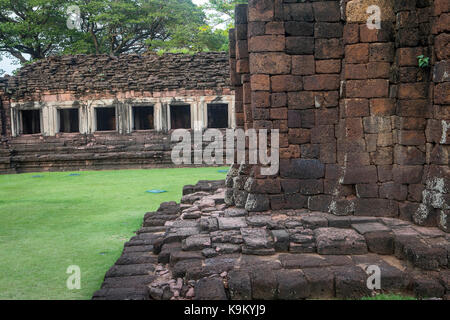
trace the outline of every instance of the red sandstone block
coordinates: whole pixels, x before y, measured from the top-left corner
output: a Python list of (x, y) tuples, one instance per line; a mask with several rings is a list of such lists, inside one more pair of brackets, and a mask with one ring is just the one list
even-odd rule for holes
[(339, 92), (337, 91), (325, 91), (320, 92), (315, 92), (314, 101), (316, 109), (317, 108), (323, 107), (327, 108), (332, 107), (337, 107), (339, 103)]
[(259, 73), (270, 74), (289, 74), (291, 70), (291, 58), (289, 55), (282, 53), (255, 53), (250, 56), (250, 72), (253, 74)]
[(425, 162), (426, 158), (425, 153), (421, 151), (417, 148), (412, 146), (406, 146), (396, 145), (394, 149), (394, 161), (396, 164), (405, 165), (423, 165)]
[(283, 159), (292, 159), (299, 158), (301, 154), (299, 145), (289, 145), (289, 147), (287, 148), (280, 148), (280, 158)]
[(322, 109), (316, 110), (316, 114), (317, 124), (322, 125), (333, 124), (337, 124), (339, 120), (338, 113), (338, 109), (336, 108), (329, 108), (325, 109)]
[(318, 90), (316, 91), (325, 90), (335, 90), (339, 89), (340, 85), (340, 77), (337, 75), (330, 75), (320, 74), (322, 75), (305, 76), (304, 79), (304, 90), (311, 91)]
[(432, 33), (434, 34), (438, 34), (444, 32), (449, 32), (450, 30), (450, 13), (445, 13), (437, 17), (437, 18), (432, 26)]
[(288, 132), (287, 120), (273, 120), (273, 129), (278, 129), (280, 133), (283, 133)]
[(314, 26), (314, 35), (316, 39), (321, 38), (342, 38), (343, 32), (343, 25), (340, 23), (321, 22), (317, 22)]
[(251, 37), (248, 41), (248, 52), (257, 52), (280, 51), (284, 51), (285, 45), (285, 37), (280, 35), (266, 35), (262, 36)]
[(287, 36), (313, 36), (314, 34), (314, 27), (313, 23), (309, 22), (288, 21), (286, 21), (285, 24), (285, 31)]
[(296, 55), (292, 57), (292, 74), (297, 75), (311, 75), (315, 73), (314, 55)]
[(252, 109), (252, 116), (254, 120), (270, 120), (270, 113), (268, 108), (257, 108), (257, 107)]
[(333, 143), (324, 143), (320, 144), (320, 161), (325, 164), (329, 164), (336, 163), (336, 154), (337, 148), (336, 143), (332, 142)]
[(271, 195), (269, 196), (271, 209), (274, 210), (280, 210), (284, 209), (286, 205), (286, 201), (284, 195), (280, 194), (281, 195)]
[(258, 74), (254, 74), (252, 75), (251, 76), (251, 87), (253, 91), (266, 91), (270, 90), (270, 78), (268, 75)]
[(373, 183), (369, 184), (357, 184), (356, 187), (356, 193), (359, 198), (378, 198), (378, 185)]
[(424, 185), (422, 184), (412, 184), (408, 185), (408, 194), (407, 199), (410, 201), (417, 202), (421, 202), (422, 200), (422, 193), (424, 189)]
[(370, 114), (376, 116), (386, 116), (393, 115), (395, 112), (396, 107), (394, 99), (384, 98), (377, 98), (373, 99), (370, 99)]
[(389, 79), (390, 71), (390, 63), (384, 62), (370, 62), (367, 66), (368, 73), (368, 77), (374, 79), (378, 79), (382, 78), (385, 79)]
[(248, 59), (245, 59), (241, 60), (237, 60), (236, 65), (236, 72), (239, 73), (248, 73), (250, 71), (249, 68), (249, 61)]
[(315, 123), (315, 117), (314, 110), (289, 110), (288, 113), (288, 127), (291, 128), (310, 128), (314, 127)]
[(265, 26), (265, 34), (274, 35), (284, 35), (285, 33), (284, 23), (282, 22), (274, 21), (270, 21), (272, 22), (268, 22)]
[(423, 131), (411, 130), (398, 130), (397, 133), (397, 140), (399, 144), (404, 145), (408, 145), (412, 146), (413, 145), (420, 146), (425, 144), (425, 135)]
[(401, 99), (425, 99), (427, 96), (428, 88), (428, 84), (426, 83), (403, 83), (399, 85), (398, 98)]
[(286, 108), (271, 108), (270, 111), (270, 118), (273, 119), (287, 119), (288, 109)]
[(360, 27), (360, 41), (363, 42), (383, 42), (392, 41), (393, 29), (392, 23), (382, 23), (381, 28), (382, 29), (369, 29), (366, 24), (361, 24)]
[(385, 199), (367, 198), (369, 199), (355, 199), (355, 210), (354, 214), (357, 216), (365, 216), (386, 217), (398, 217), (399, 213), (398, 209), (398, 205), (396, 201)]
[(433, 15), (437, 16), (445, 12), (450, 12), (450, 3), (446, 0), (434, 0), (433, 13)]
[(344, 47), (342, 39), (316, 39), (315, 44), (314, 50), (314, 54), (316, 59), (333, 59), (342, 58), (344, 54)]
[(344, 78), (350, 80), (358, 80), (367, 79), (368, 75), (367, 64), (345, 64), (344, 71), (345, 69)]
[(446, 60), (450, 59), (450, 49), (449, 51), (450, 43), (450, 33), (441, 33), (441, 34), (437, 36), (434, 40), (434, 51), (438, 60)]
[(277, 194), (281, 192), (281, 187), (280, 180), (276, 179), (255, 179), (253, 184), (250, 189), (249, 192), (254, 193), (273, 194)]
[(286, 38), (286, 51), (288, 54), (297, 55), (302, 55), (313, 54), (314, 52), (314, 37), (291, 36), (287, 37)]
[(311, 143), (331, 143), (336, 142), (334, 125), (320, 125), (311, 129)]
[(272, 93), (271, 96), (271, 107), (277, 108), (278, 107), (283, 107), (287, 106), (287, 94), (283, 92), (279, 93)]
[(392, 171), (394, 183), (395, 182), (402, 184), (416, 184), (421, 183), (423, 174), (423, 166), (421, 165), (394, 165)]
[(407, 99), (403, 100), (398, 100), (397, 107), (397, 116), (416, 117), (429, 117), (430, 113), (430, 109), (429, 102), (424, 99), (416, 99), (412, 100)]
[(359, 41), (359, 24), (346, 24), (345, 26), (344, 24), (343, 35), (343, 39), (345, 44), (351, 44), (358, 43)]
[(341, 15), (340, 9), (338, 1), (324, 1), (322, 2), (314, 2), (313, 5), (313, 9), (316, 22), (317, 21), (336, 22), (340, 21)]
[(301, 91), (299, 92), (289, 92), (288, 95), (288, 105), (289, 109), (306, 109), (311, 108), (315, 106), (315, 102), (314, 93), (312, 92)]
[[(434, 103), (437, 104), (450, 104), (450, 82), (443, 82), (445, 83), (440, 83), (435, 86), (434, 91)], [(441, 113), (443, 114), (442, 111), (441, 109)], [(442, 118), (445, 119), (445, 117)]]
[(361, 43), (357, 44), (345, 45), (345, 57), (346, 63), (367, 63), (369, 60), (369, 44), (365, 43)]
[(265, 22), (249, 22), (247, 26), (248, 28), (248, 37), (251, 37), (263, 35), (265, 34)]
[[(346, 93), (347, 97), (352, 98), (367, 98), (388, 97), (389, 93), (389, 80), (377, 79), (371, 79), (369, 80), (348, 80), (346, 84)], [(306, 87), (306, 80), (305, 82), (305, 89)]]
[(344, 116), (347, 117), (361, 117), (368, 116), (369, 114), (369, 100), (367, 99), (345, 99), (344, 102)]
[(378, 147), (375, 151), (370, 153), (371, 158), (371, 162), (376, 165), (389, 165), (393, 164), (393, 148), (391, 147)]
[(380, 182), (382, 182), (391, 181), (393, 178), (392, 172), (393, 166), (391, 165), (378, 165), (377, 168), (378, 178)]
[(300, 144), (309, 143), (311, 140), (311, 134), (309, 129), (295, 128), (291, 128), (293, 129), (289, 129), (289, 135), (288, 137), (289, 143), (294, 144)]
[(270, 106), (270, 93), (266, 91), (256, 91), (251, 93), (252, 100), (251, 98), (252, 104), (252, 105), (259, 108), (268, 107)]
[(273, 128), (272, 126), (272, 122), (271, 121), (263, 120), (257, 120), (253, 122), (253, 125), (254, 129), (258, 130), (261, 129), (265, 129), (269, 130)]
[(311, 3), (287, 3), (285, 4), (284, 5), (284, 20), (287, 21), (292, 20), (296, 21), (300, 21), (313, 22), (314, 18), (313, 11)]
[[(280, 137), (279, 146), (281, 148), (283, 147), (284, 148), (289, 146), (288, 137), (289, 136), (285, 133), (280, 133)], [(275, 127), (274, 125), (274, 129), (276, 129)]]
[[(412, 117), (396, 117), (396, 123), (395, 125), (397, 129), (406, 130), (424, 130), (426, 126), (428, 130), (429, 129), (433, 129), (435, 128), (440, 129), (439, 125), (436, 124), (440, 122), (441, 121), (436, 120), (436, 123), (435, 121), (430, 119), (431, 123), (434, 123), (432, 124), (428, 124), (427, 126), (427, 122), (426, 119), (422, 118)], [(440, 138), (442, 134), (440, 132), (439, 136)], [(437, 140), (434, 142), (438, 142)]]
[(300, 180), (294, 179), (282, 179), (281, 182), (282, 190), (283, 192), (288, 194), (291, 193), (297, 193), (299, 189)]
[(417, 67), (418, 63), (417, 56), (423, 54), (423, 48), (419, 47), (415, 47), (411, 48), (401, 48), (397, 49), (397, 57), (399, 66), (412, 66)]
[(375, 166), (351, 166), (346, 168), (343, 181), (343, 184), (353, 184), (370, 183), (374, 183), (378, 181), (377, 170)]
[(302, 90), (303, 86), (302, 77), (298, 76), (288, 75), (279, 75), (275, 76), (271, 76), (271, 86), (272, 92), (281, 92), (298, 91)]
[(248, 46), (247, 40), (238, 40), (236, 43), (236, 57), (238, 60), (247, 58), (249, 57)]
[(249, 22), (258, 21), (270, 21), (273, 19), (274, 13), (274, 2), (271, 0), (249, 0), (248, 5), (248, 20)]
[(369, 46), (369, 61), (373, 62), (376, 61), (389, 62), (393, 62), (394, 58), (394, 44), (392, 43), (371, 43)]
[(361, 118), (346, 118), (344, 122), (345, 132), (345, 138), (349, 140), (351, 140), (363, 138), (364, 134), (363, 126)]
[(329, 74), (334, 73), (340, 73), (341, 69), (341, 60), (319, 60), (315, 62), (316, 70), (317, 73), (325, 73)]

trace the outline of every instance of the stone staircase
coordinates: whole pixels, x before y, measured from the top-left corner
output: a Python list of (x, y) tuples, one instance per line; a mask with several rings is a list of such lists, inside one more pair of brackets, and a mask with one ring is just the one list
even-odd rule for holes
[(90, 135), (66, 134), (55, 137), (29, 136), (23, 136), (11, 139), (4, 148), (0, 150), (0, 173), (14, 172), (21, 173), (26, 172), (87, 170), (127, 168), (168, 167), (172, 166), (170, 136), (162, 133), (153, 133), (149, 134), (135, 133), (127, 135), (99, 134)]

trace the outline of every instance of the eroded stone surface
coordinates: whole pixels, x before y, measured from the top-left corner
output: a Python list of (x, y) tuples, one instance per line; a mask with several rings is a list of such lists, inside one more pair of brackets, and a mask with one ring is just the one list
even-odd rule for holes
[[(185, 219), (183, 213), (197, 210), (197, 204), (189, 203), (179, 207), (172, 203), (166, 204), (158, 211), (172, 217), (163, 227), (144, 227), (125, 245), (123, 254), (107, 273), (101, 290), (94, 294), (93, 299), (270, 299), (357, 298), (375, 293), (365, 286), (368, 276), (367, 267), (377, 265), (382, 273), (381, 281), (383, 292), (409, 292), (420, 297), (445, 297), (449, 291), (448, 262), (449, 251), (448, 237), (444, 232), (435, 228), (421, 228), (393, 218), (353, 217), (336, 217), (327, 213), (313, 212), (304, 209), (272, 211), (271, 214), (255, 212), (251, 213), (233, 207), (216, 209), (221, 197), (225, 197), (222, 189), (213, 188), (209, 191), (203, 191), (202, 197), (216, 200), (207, 202), (213, 207), (204, 207), (198, 219)], [(160, 218), (157, 214), (147, 214), (144, 221)], [(211, 217), (210, 212), (217, 212), (217, 217)], [(201, 196), (196, 201), (202, 202)]]

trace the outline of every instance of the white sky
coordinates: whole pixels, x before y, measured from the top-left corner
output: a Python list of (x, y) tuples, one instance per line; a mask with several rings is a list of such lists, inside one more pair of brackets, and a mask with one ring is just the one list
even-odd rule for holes
[[(18, 60), (12, 60), (11, 58), (4, 56), (2, 57), (1, 58), (0, 65), (0, 69), (5, 71), (6, 74), (10, 74), (11, 75), (13, 71), (17, 69), (20, 66), (16, 64), (13, 63)], [(209, 0), (192, 0), (193, 3), (197, 5), (201, 5), (206, 3)], [(1, 76), (2, 76), (1, 72), (0, 75)]]

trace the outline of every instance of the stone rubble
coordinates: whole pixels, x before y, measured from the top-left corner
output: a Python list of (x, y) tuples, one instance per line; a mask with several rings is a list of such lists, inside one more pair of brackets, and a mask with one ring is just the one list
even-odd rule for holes
[[(125, 245), (122, 255), (106, 274), (102, 288), (94, 294), (93, 299), (151, 299), (155, 300), (250, 299), (302, 299), (323, 298), (354, 299), (382, 292), (390, 292), (413, 295), (422, 298), (449, 299), (450, 290), (450, 254), (449, 235), (438, 229), (418, 227), (410, 223), (391, 218), (355, 217), (351, 216), (337, 217), (330, 214), (305, 210), (280, 210), (268, 215), (262, 212), (249, 212), (233, 207), (222, 207), (225, 194), (223, 181), (212, 182), (202, 181), (197, 185), (185, 188), (181, 205), (174, 202), (163, 203), (157, 211), (145, 215), (142, 228)], [(382, 290), (369, 290), (366, 285), (367, 276), (366, 269), (372, 265), (378, 266), (382, 274), (381, 280)], [(200, 211), (200, 217), (187, 219), (185, 213)], [(200, 202), (203, 210), (198, 210)]]

